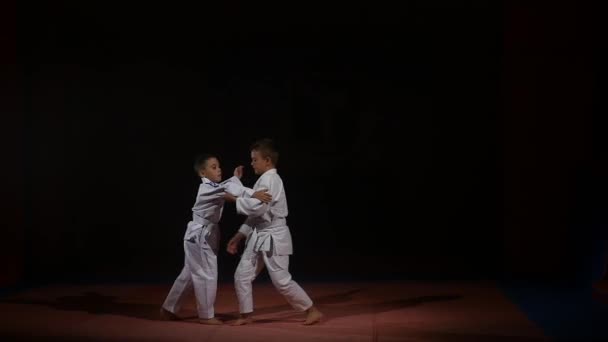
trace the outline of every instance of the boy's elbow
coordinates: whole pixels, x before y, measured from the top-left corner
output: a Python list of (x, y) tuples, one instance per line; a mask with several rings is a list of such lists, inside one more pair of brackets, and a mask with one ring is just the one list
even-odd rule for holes
[(258, 217), (264, 215), (268, 210), (268, 205), (266, 204), (262, 204), (259, 206), (257, 206), (253, 208), (249, 211), (249, 216)]

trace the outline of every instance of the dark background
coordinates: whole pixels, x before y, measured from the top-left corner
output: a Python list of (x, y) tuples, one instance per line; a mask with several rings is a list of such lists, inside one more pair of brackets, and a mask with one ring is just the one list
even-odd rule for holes
[[(32, 282), (99, 280), (172, 280), (183, 265), (182, 238), (199, 181), (192, 169), (193, 156), (202, 152), (218, 153), (226, 179), (237, 164), (249, 165), (249, 145), (261, 136), (276, 139), (282, 151), (278, 169), (285, 182), (290, 209), (289, 222), (296, 248), (290, 267), (296, 279), (536, 278), (586, 281), (602, 278), (606, 255), (606, 177), (605, 132), (606, 50), (601, 34), (599, 8), (572, 1), (531, 5), (523, 1), (404, 1), (401, 5), (359, 4), (314, 6), (304, 3), (273, 7), (250, 2), (200, 5), (173, 3), (143, 5), (62, 0), (46, 4), (10, 1), (2, 5), (6, 111), (5, 196), (2, 242), (4, 269), (1, 285)], [(228, 204), (222, 221), (223, 245), (243, 221)], [(221, 252), (220, 279), (229, 282), (238, 259)], [(251, 187), (255, 179), (249, 167), (243, 182)]]

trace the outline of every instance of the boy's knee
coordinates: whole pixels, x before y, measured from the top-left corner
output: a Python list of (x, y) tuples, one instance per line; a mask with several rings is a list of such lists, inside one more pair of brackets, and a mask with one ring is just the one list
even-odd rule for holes
[(272, 282), (275, 287), (278, 290), (282, 292), (282, 291), (286, 291), (289, 289), (291, 281), (291, 276), (289, 275), (290, 276), (278, 277), (272, 277)]
[(244, 283), (242, 282), (247, 282), (247, 273), (242, 270), (238, 268), (237, 269), (234, 274), (234, 280), (235, 284)]
[(200, 270), (198, 271), (193, 273), (193, 278), (208, 281), (212, 281), (217, 280), (217, 272), (212, 272)]

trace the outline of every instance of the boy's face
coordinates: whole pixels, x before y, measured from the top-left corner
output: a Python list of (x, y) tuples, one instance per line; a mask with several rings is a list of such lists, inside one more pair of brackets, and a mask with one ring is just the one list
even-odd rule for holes
[(207, 178), (213, 182), (219, 183), (221, 181), (222, 175), (220, 166), (219, 162), (216, 158), (212, 157), (207, 160), (204, 164), (204, 167), (199, 170), (199, 176)]
[(257, 150), (253, 150), (252, 152), (251, 150), (251, 165), (254, 170), (255, 175), (260, 175), (262, 174), (273, 167), (269, 157), (263, 157), (261, 153)]

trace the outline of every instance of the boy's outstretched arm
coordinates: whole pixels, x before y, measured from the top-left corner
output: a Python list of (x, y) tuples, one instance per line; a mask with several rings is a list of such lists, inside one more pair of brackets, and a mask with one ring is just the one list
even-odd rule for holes
[(267, 189), (272, 198), (270, 202), (259, 201), (251, 198), (239, 197), (236, 202), (237, 212), (240, 214), (246, 215), (250, 217), (260, 217), (269, 211), (270, 207), (269, 203), (279, 199), (281, 189), (281, 185), (275, 178), (262, 176), (257, 187), (259, 189)]
[(234, 176), (227, 180), (221, 183), (226, 192), (225, 200), (235, 202), (238, 197), (254, 198), (264, 203), (268, 203), (272, 200), (272, 196), (268, 194), (266, 189), (260, 189), (257, 191), (246, 187), (241, 183), (240, 178), (242, 178), (243, 172), (243, 166), (237, 166), (233, 172)]
[[(269, 203), (272, 201), (272, 197), (268, 192), (266, 189), (260, 189), (262, 190), (256, 191), (251, 195), (251, 198), (257, 199), (263, 203)], [(236, 202), (237, 198), (238, 197), (228, 192), (226, 192), (224, 196), (225, 200), (232, 202)]]
[(227, 201), (232, 202), (236, 202), (237, 197), (227, 192), (224, 195), (224, 199)]

